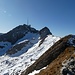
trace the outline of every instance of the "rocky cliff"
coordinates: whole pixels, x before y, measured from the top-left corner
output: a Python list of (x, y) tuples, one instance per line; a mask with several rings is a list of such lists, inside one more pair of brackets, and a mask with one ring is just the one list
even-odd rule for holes
[(42, 28), (39, 32), (42, 39), (43, 38), (48, 37), (46, 36), (50, 34), (51, 36), (52, 34), (48, 28), (46, 27)]
[[(35, 30), (37, 29), (30, 27), (32, 26), (28, 25), (23, 24), (25, 25), (20, 25), (17, 27), (13, 29), (7, 33), (0, 36), (0, 68), (1, 66), (0, 71), (0, 75), (21, 75), (21, 73), (34, 63), (38, 58), (42, 55), (56, 42), (61, 38), (59, 37), (53, 36), (49, 29), (46, 27), (44, 27), (44, 28), (40, 30)], [(35, 68), (38, 69), (39, 69), (45, 65), (45, 64), (40, 66), (40, 65), (42, 62), (40, 59), (41, 63), (37, 63), (38, 66), (37, 67), (33, 67), (34, 69), (29, 68), (31, 69), (29, 71), (28, 69), (28, 73), (27, 74), (33, 71)]]
[(41, 38), (45, 38), (48, 34), (51, 34), (52, 36), (52, 34), (48, 28), (46, 27), (45, 27), (39, 31), (34, 28), (33, 29), (30, 25), (22, 24), (24, 25), (20, 25), (10, 31), (9, 32), (2, 35), (0, 35), (0, 41), (5, 41), (3, 42), (7, 41), (12, 43), (13, 44), (14, 44), (20, 39), (25, 36), (28, 32), (33, 33), (39, 33)]
[[(69, 35), (61, 39), (57, 42), (50, 48), (37, 60), (36, 61), (35, 63), (34, 63), (23, 72), (22, 75), (27, 75), (35, 70), (37, 70), (35, 71), (42, 69), (40, 72), (37, 74), (35, 75), (68, 75), (66, 74), (73, 75), (75, 74), (75, 70), (74, 72), (75, 68), (74, 69), (75, 61), (75, 53), (74, 55), (75, 51), (75, 42), (74, 44), (75, 37), (73, 35)], [(47, 68), (45, 69), (44, 69), (41, 68), (45, 67)]]
[(29, 26), (25, 24), (22, 25), (19, 25), (19, 26), (13, 29), (7, 33), (0, 36), (0, 41), (7, 41), (12, 43), (13, 44), (17, 43), (15, 42), (17, 41), (23, 37), (29, 32), (33, 33), (37, 33), (39, 31), (34, 28), (30, 27), (30, 24)]

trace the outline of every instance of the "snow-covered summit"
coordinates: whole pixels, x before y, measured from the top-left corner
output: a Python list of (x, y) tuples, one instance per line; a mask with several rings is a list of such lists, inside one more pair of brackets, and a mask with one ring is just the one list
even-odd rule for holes
[[(10, 53), (16, 53), (16, 52), (21, 50), (21, 48), (23, 48), (25, 46), (29, 45), (31, 48), (32, 44), (33, 46), (35, 41), (36, 44), (36, 41), (37, 43), (39, 38), (43, 39), (44, 38), (49, 34), (51, 34), (52, 35), (50, 31), (47, 27), (42, 28), (44, 29), (38, 30), (37, 30), (29, 25), (23, 24), (24, 25), (20, 25), (13, 29), (9, 31), (9, 32), (2, 35), (0, 35), (0, 55), (2, 55), (6, 53), (7, 52), (8, 53), (12, 52)], [(7, 46), (6, 44), (7, 41)]]
[[(53, 37), (52, 35), (48, 35), (44, 40), (42, 44), (39, 46), (39, 45), (41, 41), (42, 40), (40, 40), (34, 44), (31, 46), (31, 44), (27, 45), (27, 46), (22, 48), (21, 50), (14, 54), (9, 56), (7, 55), (0, 56), (0, 68), (1, 66), (0, 70), (0, 74), (3, 75), (20, 75), (22, 71), (23, 71), (32, 64), (44, 53), (57, 41), (61, 38), (57, 37)], [(26, 53), (25, 50), (28, 50)]]
[(7, 33), (0, 36), (0, 75), (20, 75), (22, 71), (23, 71), (29, 67), (31, 65), (44, 53), (56, 42), (61, 38), (53, 36), (49, 29), (46, 27), (44, 27), (44, 28), (40, 30), (35, 30), (37, 29), (33, 28), (29, 25), (23, 24), (25, 25), (21, 25), (13, 29)]
[(36, 61), (29, 67), (23, 72), (22, 73), (21, 75), (75, 75), (75, 35), (68, 35), (62, 38), (51, 47), (38, 59), (36, 60), (38, 61)]
[(38, 33), (38, 29), (37, 31), (34, 27), (33, 29), (30, 25), (23, 24), (25, 25), (20, 25), (15, 28), (11, 30), (7, 33), (0, 36), (0, 41), (7, 41), (12, 43), (13, 44), (17, 43), (15, 42), (17, 41), (26, 35), (28, 32), (33, 33)]

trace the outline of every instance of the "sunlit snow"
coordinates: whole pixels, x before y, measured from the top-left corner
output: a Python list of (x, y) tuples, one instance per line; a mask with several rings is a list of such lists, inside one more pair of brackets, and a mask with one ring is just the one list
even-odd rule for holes
[[(15, 54), (9, 56), (7, 55), (0, 56), (0, 75), (18, 75), (16, 74), (20, 75), (22, 71), (23, 71), (29, 66), (34, 63), (36, 59), (37, 59), (51, 47), (54, 43), (60, 39), (59, 37), (55, 37), (51, 35), (48, 35), (45, 39), (43, 43), (39, 46), (41, 40), (38, 39), (39, 37), (38, 35), (38, 38), (37, 37), (35, 34), (36, 38), (34, 39), (35, 38), (29, 39), (31, 43), (32, 41), (33, 45), (30, 47), (25, 48), (27, 47), (25, 47), (20, 51)], [(26, 41), (24, 39), (20, 39), (21, 41), (20, 43), (19, 41), (15, 44), (21, 43), (24, 41), (22, 40)], [(22, 52), (26, 49), (28, 48), (28, 51), (25, 53)], [(19, 53), (23, 53), (18, 56), (15, 55), (18, 55)]]

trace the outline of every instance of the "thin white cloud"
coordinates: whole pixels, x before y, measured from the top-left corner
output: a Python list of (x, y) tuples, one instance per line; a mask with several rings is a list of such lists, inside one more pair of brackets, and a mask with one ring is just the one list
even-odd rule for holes
[(0, 13), (5, 14), (8, 12), (5, 10), (1, 10), (0, 8)]
[(7, 11), (5, 10), (2, 12), (7, 13)]
[(4, 16), (4, 14), (10, 17), (12, 16), (10, 12), (9, 14), (6, 10), (1, 10), (0, 8), (0, 14), (3, 14)]

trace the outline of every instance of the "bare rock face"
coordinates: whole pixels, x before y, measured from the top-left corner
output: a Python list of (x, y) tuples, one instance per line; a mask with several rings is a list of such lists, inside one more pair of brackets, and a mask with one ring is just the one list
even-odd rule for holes
[(35, 75), (75, 75), (74, 69), (75, 71), (75, 65), (74, 60), (75, 62), (75, 56), (74, 51), (75, 53), (75, 48), (72, 46), (68, 46), (70, 47), (66, 47), (66, 49), (61, 53), (60, 54), (57, 58), (50, 63), (46, 68), (42, 70), (37, 74)]
[(23, 24), (24, 25), (20, 25), (7, 33), (0, 36), (0, 41), (7, 41), (12, 43), (13, 44), (18, 40), (22, 38), (24, 36), (29, 32), (33, 33), (37, 33), (39, 31), (33, 28), (29, 25)]
[[(35, 63), (34, 63), (23, 72), (22, 75), (27, 75), (33, 71), (36, 70), (42, 69), (42, 68), (47, 66), (48, 65), (52, 63), (50, 62), (52, 62), (61, 54), (62, 54), (69, 45), (67, 43), (68, 39), (72, 37), (72, 35), (69, 35), (61, 39), (57, 42), (48, 50), (37, 60), (36, 61)], [(41, 74), (36, 74), (39, 75), (48, 75), (48, 74), (42, 72)], [(61, 74), (54, 74), (54, 71), (52, 74), (50, 72), (49, 75), (59, 75)], [(50, 71), (51, 69), (52, 71), (52, 66), (55, 67), (55, 66), (51, 65)], [(57, 62), (58, 61), (54, 62), (57, 63)], [(47, 72), (49, 72), (48, 70)], [(66, 58), (66, 55), (65, 56)]]
[[(25, 42), (18, 44), (17, 44), (7, 51), (6, 54), (11, 55), (16, 53), (22, 49), (23, 47), (28, 46), (26, 45), (30, 42), (29, 41), (25, 41)], [(27, 51), (26, 49), (25, 53)]]
[(75, 57), (72, 56), (71, 58), (66, 61), (67, 63), (68, 64), (64, 63), (63, 67), (64, 67), (62, 70), (62, 75), (67, 75), (67, 74), (71, 75), (75, 75)]
[(15, 44), (15, 42), (25, 36), (28, 32), (35, 33), (39, 33), (41, 38), (43, 39), (44, 38), (48, 35), (51, 34), (52, 36), (52, 34), (48, 28), (46, 27), (45, 27), (39, 31), (34, 28), (33, 29), (30, 25), (22, 24), (24, 25), (20, 25), (10, 31), (9, 32), (2, 35), (0, 35), (0, 42), (3, 41), (7, 41), (13, 43), (11, 44)]
[(51, 36), (52, 34), (48, 28), (46, 27), (43, 28), (39, 31), (41, 38), (45, 38), (46, 36), (50, 34)]
[[(0, 42), (10, 42), (12, 46), (11, 45), (11, 49), (10, 47), (7, 51), (6, 49), (8, 55), (9, 53), (10, 55), (16, 53), (22, 49), (22, 48), (26, 46), (27, 43), (28, 45), (28, 41), (26, 44), (26, 42), (21, 44), (16, 44), (18, 45), (13, 46), (17, 41), (24, 37), (28, 34), (29, 34), (28, 37), (32, 38), (30, 34), (28, 33), (32, 33), (38, 35), (39, 35), (39, 36), (41, 39), (42, 40), (41, 43), (44, 41), (45, 37), (47, 37), (47, 35), (51, 34), (52, 36), (52, 34), (48, 28), (46, 27), (45, 27), (42, 29), (40, 31), (35, 29), (36, 28), (31, 27), (31, 25), (30, 25), (22, 24), (24, 25), (20, 25), (15, 28), (11, 30), (7, 33), (0, 35)], [(1, 50), (3, 48), (5, 47), (0, 45)], [(25, 40), (25, 39), (24, 38), (24, 40)], [(26, 40), (27, 40), (27, 39), (26, 38)]]

